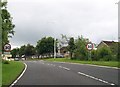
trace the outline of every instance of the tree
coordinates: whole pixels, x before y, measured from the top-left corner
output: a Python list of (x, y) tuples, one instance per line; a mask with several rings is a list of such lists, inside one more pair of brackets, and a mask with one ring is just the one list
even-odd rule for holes
[(33, 45), (27, 44), (25, 48), (25, 56), (29, 57), (35, 54), (35, 49)]
[(52, 53), (53, 55), (54, 49), (54, 38), (50, 37), (43, 37), (42, 39), (37, 42), (36, 51), (37, 49), (38, 56), (40, 56), (41, 54), (41, 56), (45, 55), (49, 55), (49, 57)]
[(24, 56), (29, 57), (36, 54), (36, 51), (34, 46), (29, 44), (25, 45), (24, 45), (20, 47), (19, 54), (21, 58), (22, 55), (26, 55)]
[(13, 30), (15, 26), (12, 22), (12, 18), (10, 14), (7, 9), (7, 2), (2, 2), (2, 9), (1, 7), (2, 15), (1, 13), (2, 21), (2, 48), (6, 43), (10, 43), (9, 42), (8, 38), (11, 37), (12, 37), (12, 34), (13, 36), (15, 31)]
[(54, 47), (53, 49), (54, 45), (54, 38), (50, 37), (46, 38), (46, 43), (47, 51), (45, 51), (49, 54), (54, 52)]
[(73, 58), (73, 53), (75, 48), (74, 39), (75, 38), (71, 37), (69, 42), (68, 43), (68, 51), (70, 52), (70, 56), (72, 60)]
[(13, 58), (17, 57), (18, 54), (19, 56), (19, 48), (16, 48), (12, 50), (11, 53)]
[(25, 50), (26, 46), (24, 45), (20, 47), (19, 52), (19, 56), (22, 57), (20, 56), (25, 55)]
[(75, 59), (84, 60), (89, 60), (87, 58), (87, 54), (88, 52), (86, 48), (86, 46), (89, 40), (84, 38), (81, 36), (82, 37), (78, 37), (78, 38), (75, 42), (75, 48), (76, 46), (74, 53), (74, 55)]

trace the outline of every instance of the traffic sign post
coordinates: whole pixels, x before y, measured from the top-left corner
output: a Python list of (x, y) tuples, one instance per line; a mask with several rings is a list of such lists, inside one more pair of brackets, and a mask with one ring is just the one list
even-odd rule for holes
[(87, 48), (89, 52), (88, 55), (88, 59), (91, 60), (91, 50), (93, 50), (93, 46), (94, 47), (92, 43), (88, 43), (86, 47)]
[(6, 44), (5, 46), (4, 44), (4, 57), (5, 61), (8, 57), (11, 57), (10, 50), (11, 52), (11, 45), (10, 44)]
[(6, 44), (4, 47), (4, 51), (6, 52), (10, 52), (11, 50), (11, 45), (10, 44)]

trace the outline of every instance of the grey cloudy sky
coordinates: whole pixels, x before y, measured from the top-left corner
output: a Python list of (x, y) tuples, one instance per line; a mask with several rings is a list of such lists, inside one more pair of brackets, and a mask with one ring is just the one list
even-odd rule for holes
[(117, 0), (8, 0), (8, 9), (10, 12), (13, 18), (13, 22), (16, 26), (15, 28), (15, 32), (16, 32), (14, 36), (10, 41), (13, 47), (19, 46), (29, 43), (35, 45), (38, 40), (42, 37), (47, 36), (51, 36), (60, 37), (60, 34), (65, 34), (68, 36), (72, 36), (76, 37), (82, 35), (86, 38), (88, 38), (93, 42), (98, 43), (102, 40), (117, 40), (118, 38), (118, 8), (117, 4), (114, 4), (119, 1)]

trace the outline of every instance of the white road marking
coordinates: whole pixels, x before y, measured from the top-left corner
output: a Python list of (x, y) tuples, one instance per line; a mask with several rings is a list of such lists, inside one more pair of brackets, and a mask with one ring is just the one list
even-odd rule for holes
[(62, 66), (59, 66), (59, 68), (62, 68)]
[(97, 67), (106, 68), (116, 69), (120, 69), (120, 68), (116, 67), (103, 66), (99, 65), (86, 64), (75, 63), (63, 62), (54, 61), (52, 62), (61, 63), (71, 64), (80, 65), (85, 65)]
[(59, 66), (57, 67), (62, 68), (66, 70), (70, 70), (70, 69), (66, 67)]
[(67, 70), (71, 70), (69, 68), (63, 67), (63, 69)]
[(22, 77), (25, 72), (27, 68), (27, 64), (24, 63), (25, 67), (25, 68), (20, 76), (8, 87), (11, 87), (15, 85), (15, 82), (16, 84), (18, 80)]
[(81, 72), (78, 72), (78, 74), (85, 76), (98, 81), (111, 85), (115, 85), (115, 84), (107, 82), (107, 81), (94, 77)]

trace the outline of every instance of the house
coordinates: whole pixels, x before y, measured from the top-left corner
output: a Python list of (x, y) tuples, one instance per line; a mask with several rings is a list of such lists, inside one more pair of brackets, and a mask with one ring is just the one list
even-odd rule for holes
[(105, 46), (108, 47), (112, 47), (113, 45), (116, 46), (118, 45), (118, 42), (112, 41), (101, 41), (99, 45), (98, 43), (97, 49), (99, 49)]
[(101, 42), (97, 47), (97, 49), (99, 49), (103, 47), (109, 47), (114, 55), (117, 55), (119, 51), (119, 47), (118, 49), (119, 45), (118, 47), (119, 43), (120, 42), (110, 41), (101, 41)]

